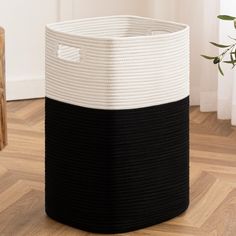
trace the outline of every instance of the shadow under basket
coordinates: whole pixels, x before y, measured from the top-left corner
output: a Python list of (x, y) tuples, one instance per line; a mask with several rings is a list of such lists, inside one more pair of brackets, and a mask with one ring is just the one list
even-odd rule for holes
[(46, 212), (48, 216), (58, 221), (83, 230), (100, 233), (122, 233), (147, 227), (171, 219), (185, 211), (189, 203), (189, 80), (188, 76), (189, 52), (189, 33), (186, 25), (132, 16), (114, 16), (94, 18), (63, 22), (48, 25), (46, 33), (46, 120), (45, 124), (46, 138)]

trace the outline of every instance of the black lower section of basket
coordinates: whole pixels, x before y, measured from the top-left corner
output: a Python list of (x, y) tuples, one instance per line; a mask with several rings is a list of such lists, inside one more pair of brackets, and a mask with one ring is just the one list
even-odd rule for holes
[(52, 218), (61, 222), (87, 231), (105, 233), (120, 233), (138, 229), (156, 224), (174, 217), (181, 213), (188, 207), (189, 197), (189, 110), (188, 96), (185, 99), (172, 103), (144, 108), (127, 110), (102, 110), (79, 107), (46, 98), (46, 213)]

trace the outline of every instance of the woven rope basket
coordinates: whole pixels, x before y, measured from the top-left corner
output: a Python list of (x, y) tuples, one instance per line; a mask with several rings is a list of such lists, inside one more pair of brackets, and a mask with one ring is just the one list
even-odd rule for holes
[(63, 223), (92, 232), (109, 233), (119, 233), (138, 229), (159, 223), (179, 215), (187, 208), (189, 200), (189, 129), (188, 125), (189, 97), (189, 29), (186, 25), (133, 16), (112, 16), (69, 21), (47, 25), (46, 32), (46, 212), (52, 218)]

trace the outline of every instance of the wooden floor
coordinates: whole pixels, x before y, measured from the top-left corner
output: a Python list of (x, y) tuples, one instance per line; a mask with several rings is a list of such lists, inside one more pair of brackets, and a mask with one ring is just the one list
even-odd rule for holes
[[(200, 113), (198, 107), (191, 108), (191, 203), (189, 209), (182, 215), (170, 221), (151, 227), (124, 235), (151, 236), (232, 236), (236, 236), (236, 128), (232, 128), (229, 121), (217, 121), (215, 113)], [(75, 235), (82, 236), (91, 234), (63, 225), (52, 220), (47, 217), (44, 212), (44, 100), (28, 100), (30, 101), (8, 102), (8, 129), (9, 145), (0, 154), (0, 236), (11, 236), (64, 235)]]

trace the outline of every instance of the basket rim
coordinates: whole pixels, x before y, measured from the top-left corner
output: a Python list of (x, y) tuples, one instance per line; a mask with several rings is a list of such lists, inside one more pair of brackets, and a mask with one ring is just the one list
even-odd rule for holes
[[(71, 36), (75, 38), (85, 39), (98, 40), (104, 40), (108, 41), (119, 40), (126, 41), (130, 40), (143, 39), (151, 39), (164, 38), (168, 36), (173, 36), (181, 34), (189, 30), (190, 27), (186, 24), (182, 23), (178, 23), (173, 21), (162, 20), (149, 17), (145, 17), (132, 15), (113, 15), (109, 16), (90, 17), (78, 19), (73, 20), (69, 20), (57, 22), (46, 24), (46, 30), (55, 33), (67, 36)], [(105, 36), (92, 36), (80, 35), (67, 32), (64, 32), (54, 28), (56, 26), (77, 22), (85, 22), (89, 20), (109, 19), (113, 19), (116, 18), (129, 18), (136, 19), (149, 20), (157, 22), (170, 24), (182, 27), (184, 28), (174, 32), (169, 32), (160, 34), (152, 35), (132, 36), (125, 37)]]

